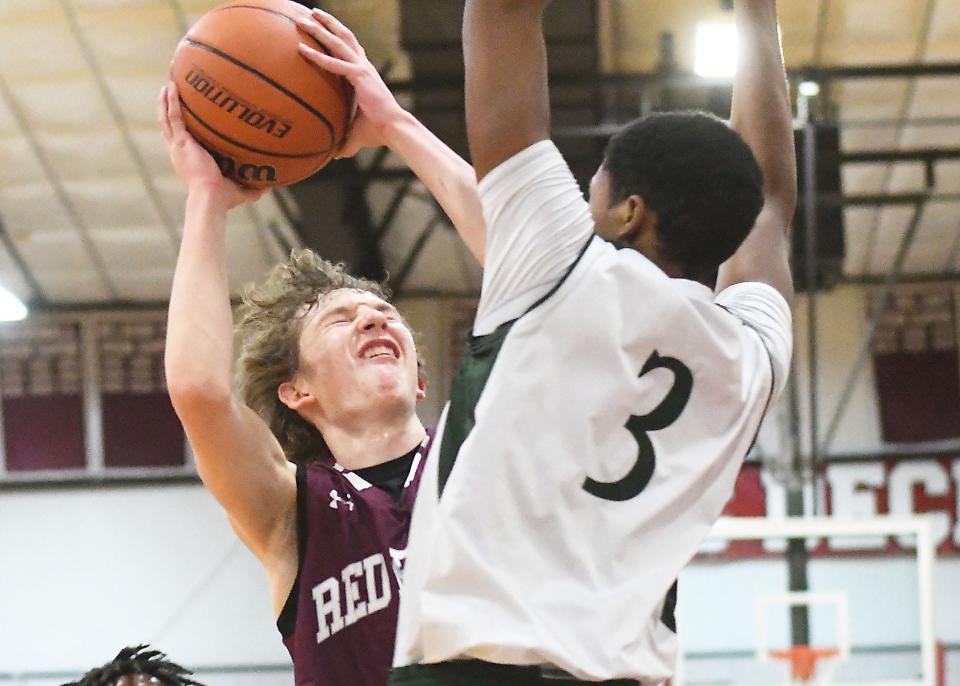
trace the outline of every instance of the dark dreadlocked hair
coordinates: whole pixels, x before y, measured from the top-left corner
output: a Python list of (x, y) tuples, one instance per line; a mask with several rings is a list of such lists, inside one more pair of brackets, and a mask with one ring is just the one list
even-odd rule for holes
[(140, 674), (153, 677), (166, 686), (204, 686), (189, 678), (193, 673), (184, 667), (165, 660), (166, 654), (157, 650), (148, 650), (148, 645), (142, 644), (137, 646), (123, 648), (112, 661), (98, 668), (93, 669), (86, 673), (79, 681), (67, 683), (61, 686), (112, 686), (120, 677)]

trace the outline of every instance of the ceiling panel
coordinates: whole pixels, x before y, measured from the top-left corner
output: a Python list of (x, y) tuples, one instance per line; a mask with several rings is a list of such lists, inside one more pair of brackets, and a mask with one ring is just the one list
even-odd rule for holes
[(899, 118), (903, 112), (904, 102), (910, 91), (911, 80), (907, 78), (863, 78), (854, 80), (834, 81), (831, 87), (831, 97), (840, 109), (842, 120), (855, 119), (866, 119)]
[(88, 249), (76, 231), (39, 230), (15, 237), (16, 248), (42, 289), (45, 296), (52, 302), (94, 302), (112, 298), (112, 294), (97, 269)]
[[(946, 193), (960, 193), (960, 160), (947, 160), (939, 162), (936, 166), (936, 178), (937, 184), (935, 188), (937, 192)], [(960, 215), (956, 218), (960, 223)], [(957, 141), (960, 142), (960, 136), (958, 136)]]
[(888, 180), (886, 186), (886, 191), (892, 193), (900, 193), (919, 192), (924, 190), (926, 185), (925, 176), (925, 169), (923, 163), (899, 163), (890, 166), (890, 170)]
[(899, 128), (895, 126), (858, 126), (841, 127), (841, 149), (848, 152), (857, 151), (884, 150), (896, 148), (901, 134)]
[(960, 74), (953, 76), (924, 77), (915, 79), (915, 95), (907, 115), (912, 118), (937, 117), (949, 113), (960, 115), (957, 105), (960, 101)]
[(949, 247), (957, 231), (960, 214), (960, 203), (930, 202), (926, 207), (912, 247), (904, 266), (904, 273), (941, 273), (950, 268)]
[(844, 218), (846, 242), (846, 251), (843, 268), (844, 274), (858, 274), (862, 273), (869, 256), (870, 247), (875, 237), (874, 225), (876, 220), (876, 210), (869, 208), (856, 207), (844, 209)]
[(930, 125), (912, 126), (908, 123), (904, 125), (899, 139), (901, 144), (905, 148), (956, 148), (960, 142), (960, 117), (955, 125), (944, 125), (936, 126)]
[(45, 80), (7, 78), (16, 103), (28, 121), (28, 125), (34, 132), (64, 132), (81, 133), (114, 128), (107, 106), (98, 96), (94, 80), (85, 74), (68, 78)]
[(830, 64), (876, 64), (906, 62), (915, 59), (918, 38), (924, 26), (924, 18), (927, 4), (931, 0), (831, 0), (828, 4), (822, 50), (822, 62)]
[(55, 167), (62, 181), (104, 178), (130, 177), (135, 171), (128, 149), (119, 134), (111, 128), (84, 132), (71, 131), (62, 133), (50, 133), (38, 134), (37, 138), (47, 158)]
[(842, 179), (842, 188), (845, 194), (871, 194), (880, 193), (888, 172), (888, 164), (857, 164), (855, 165), (846, 165), (841, 169)]
[[(0, 15), (0, 156), (13, 162), (0, 173), (0, 216), (14, 248), (52, 302), (164, 301), (169, 293), (184, 205), (184, 189), (171, 170), (155, 122), (156, 96), (165, 80), (172, 52), (188, 23), (221, 2), (209, 0), (1, 0)], [(257, 278), (281, 252), (271, 231), (237, 228), (252, 216), (279, 227), (286, 223), (275, 203), (261, 203), (267, 210), (231, 214), (229, 243), (231, 280), (238, 283)], [(6, 279), (14, 257), (1, 249), (0, 272)]]
[[(113, 299), (156, 302), (167, 298), (184, 204), (184, 188), (171, 170), (155, 124), (155, 100), (182, 29), (222, 0), (0, 0), (0, 159), (0, 218), (16, 251), (54, 301), (108, 303)], [(791, 68), (813, 63), (823, 66), (960, 61), (960, 17), (956, 0), (779, 0), (785, 58)], [(832, 80), (827, 90), (841, 121), (842, 150), (857, 151), (960, 146), (960, 77), (858, 79)], [(691, 67), (696, 23), (733, 19), (717, 0), (676, 0), (660, 3), (631, 0), (599, 0), (599, 40), (604, 71), (649, 72), (657, 67), (663, 30), (674, 34), (676, 58), (682, 70)], [(228, 243), (231, 288), (260, 277), (286, 251), (275, 238), (294, 246), (299, 242), (276, 202), (266, 197), (256, 208), (231, 213)], [(410, 78), (409, 61), (400, 46), (398, 0), (327, 0), (324, 4), (355, 30), (375, 65), (392, 64), (390, 79)], [(856, 276), (865, 265), (874, 274), (887, 269), (909, 219), (909, 208), (847, 208), (846, 274)], [(477, 289), (480, 273), (451, 230), (444, 226), (436, 228), (409, 276), (407, 288), (429, 290)], [(938, 203), (926, 215), (906, 267), (937, 272), (948, 259), (957, 269), (958, 208)], [(384, 262), (393, 274), (404, 264), (435, 209), (417, 183), (381, 242)], [(923, 187), (925, 173), (919, 163), (848, 165), (842, 169), (844, 193), (915, 192)], [(371, 183), (367, 197), (375, 220), (382, 217), (400, 180)], [(938, 193), (960, 193), (960, 161), (943, 161), (935, 166)], [(12, 255), (0, 245), (0, 284), (26, 291)], [(84, 229), (106, 265), (117, 294), (108, 292), (80, 233)], [(59, 183), (81, 219), (77, 227), (56, 190)]]
[(883, 275), (892, 271), (895, 258), (903, 238), (907, 231), (909, 223), (913, 215), (912, 207), (896, 206), (889, 206), (880, 209), (876, 240), (873, 250), (868, 252), (870, 259), (864, 270), (868, 274)]
[(932, 17), (930, 33), (926, 50), (922, 57), (927, 61), (955, 61), (960, 60), (960, 13), (957, 6), (956, 0), (937, 0)]

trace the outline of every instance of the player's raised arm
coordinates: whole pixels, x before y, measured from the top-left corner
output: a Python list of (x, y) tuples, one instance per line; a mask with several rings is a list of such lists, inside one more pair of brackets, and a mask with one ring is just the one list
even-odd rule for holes
[(401, 107), (365, 54), (364, 49), (352, 32), (333, 16), (316, 8), (309, 19), (298, 21), (301, 28), (328, 49), (329, 55), (303, 44), (300, 49), (303, 56), (321, 68), (345, 77), (352, 83), (356, 94), (358, 113), (348, 138), (337, 157), (348, 157), (365, 147), (385, 145), (402, 158), (435, 197), (474, 256), (483, 264), (485, 241), (485, 227), (476, 187), (476, 179), (473, 168), (411, 114)]
[(764, 175), (764, 205), (753, 229), (735, 254), (721, 266), (716, 287), (718, 292), (730, 285), (746, 281), (757, 281), (770, 284), (790, 302), (794, 293), (789, 265), (790, 225), (797, 199), (797, 175), (793, 136), (791, 107), (779, 41), (775, 0), (735, 0), (735, 11), (740, 43), (739, 63), (734, 85), (731, 122), (753, 151)]
[(294, 469), (264, 422), (232, 393), (232, 319), (226, 268), (225, 239), (227, 211), (234, 206), (257, 199), (263, 192), (244, 189), (223, 177), (210, 155), (202, 149), (184, 128), (175, 87), (171, 83), (162, 91), (158, 107), (160, 124), (173, 167), (187, 185), (188, 193), (183, 235), (170, 299), (165, 356), (166, 381), (171, 400), (189, 438), (203, 482), (227, 512), (239, 536), (270, 570), (291, 540), (295, 551), (295, 505), (296, 491)]
[(464, 13), (463, 42), (465, 66), (466, 124), (471, 157), (478, 181), (502, 162), (534, 143), (548, 138), (550, 121), (546, 51), (542, 27), (542, 14), (550, 0), (467, 0)]

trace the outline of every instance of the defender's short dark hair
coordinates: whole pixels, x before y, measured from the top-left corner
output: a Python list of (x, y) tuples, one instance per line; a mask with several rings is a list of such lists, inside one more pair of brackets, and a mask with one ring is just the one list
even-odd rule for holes
[(166, 660), (167, 655), (157, 650), (149, 650), (146, 644), (136, 646), (123, 648), (112, 661), (98, 668), (90, 670), (77, 682), (72, 682), (61, 686), (112, 686), (121, 677), (141, 674), (153, 677), (166, 686), (204, 686), (188, 677), (193, 673), (182, 666)]
[(658, 252), (684, 269), (684, 277), (700, 281), (708, 280), (719, 265), (734, 253), (752, 228), (763, 204), (763, 177), (754, 155), (742, 138), (721, 119), (703, 112), (672, 112), (652, 114), (629, 123), (609, 140), (604, 155), (603, 167), (610, 175), (611, 205), (638, 194), (657, 215)]

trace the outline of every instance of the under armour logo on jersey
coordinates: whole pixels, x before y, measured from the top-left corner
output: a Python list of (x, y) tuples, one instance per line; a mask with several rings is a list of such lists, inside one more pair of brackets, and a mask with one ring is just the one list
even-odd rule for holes
[(353, 511), (354, 507), (354, 503), (349, 494), (344, 498), (340, 497), (336, 489), (332, 489), (329, 494), (331, 498), (331, 501), (329, 507), (333, 509), (339, 509), (339, 505), (342, 503), (347, 507), (349, 511)]

